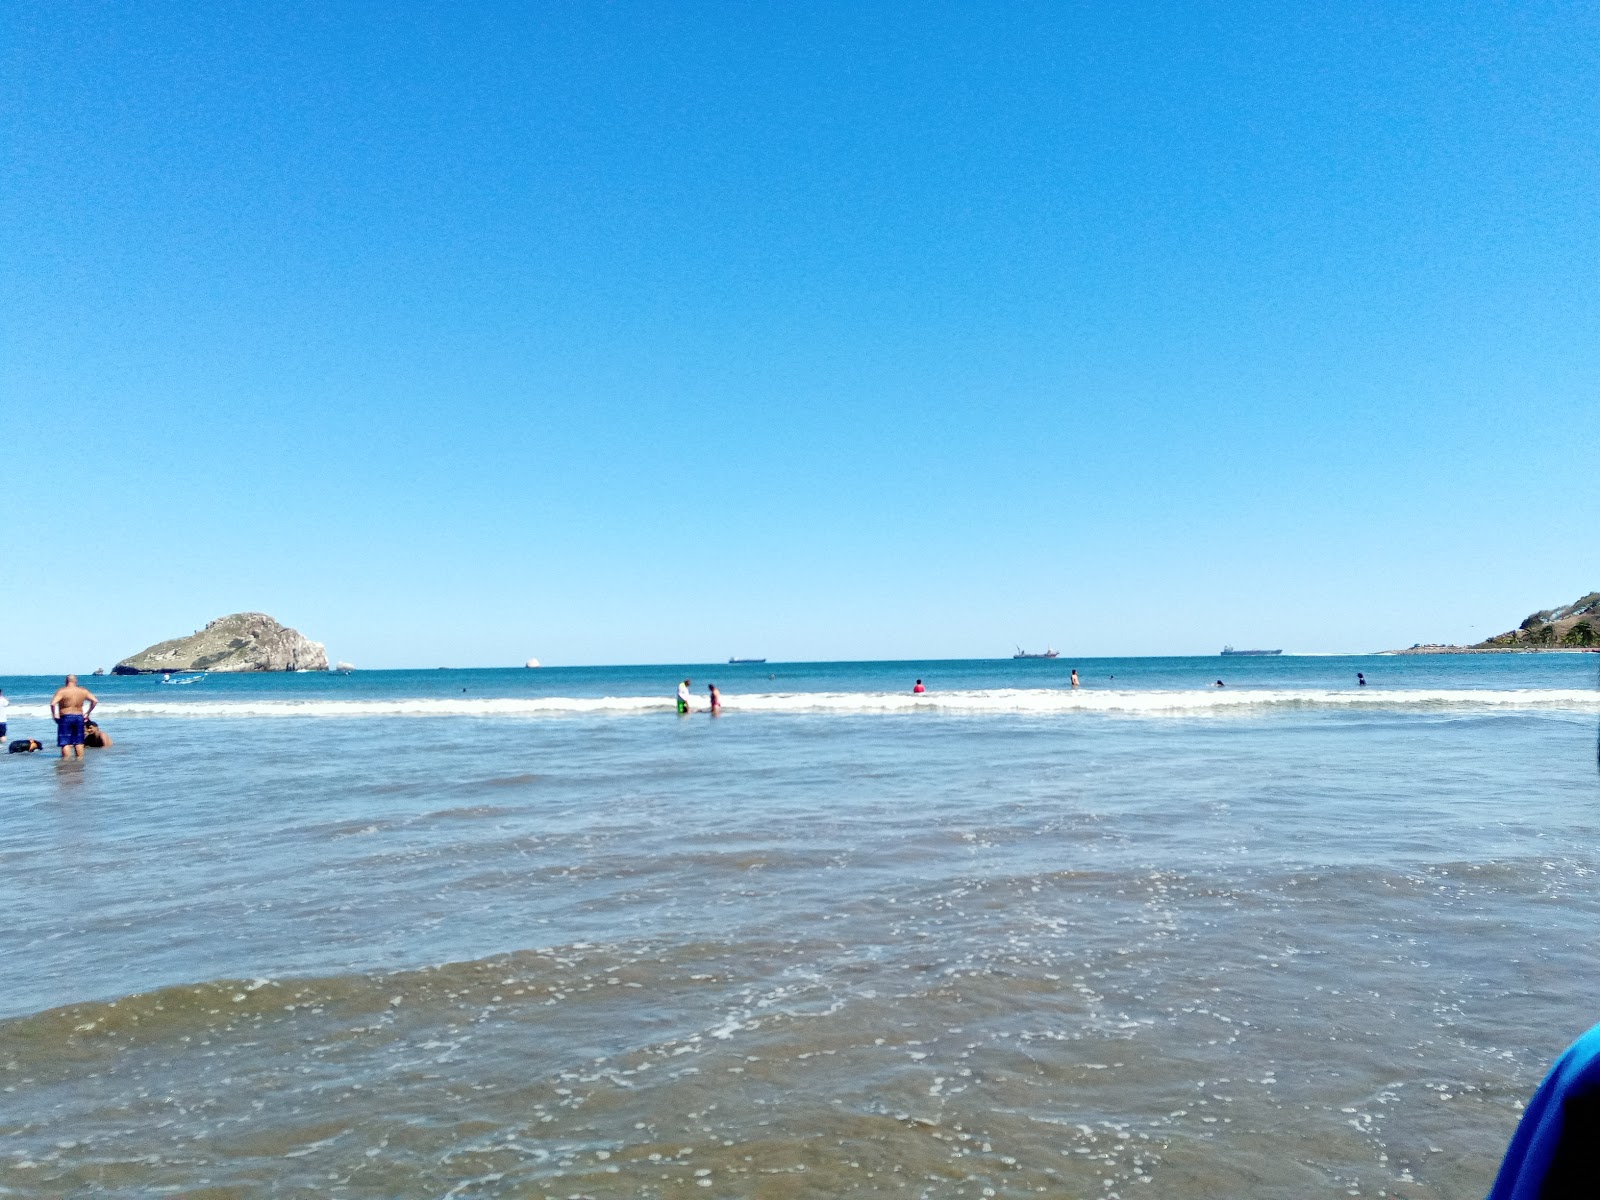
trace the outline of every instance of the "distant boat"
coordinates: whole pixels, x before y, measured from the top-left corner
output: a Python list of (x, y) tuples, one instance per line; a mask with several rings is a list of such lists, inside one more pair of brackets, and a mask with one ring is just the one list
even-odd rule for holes
[(1220, 654), (1224, 656), (1277, 656), (1284, 652), (1280, 649), (1253, 649), (1237, 650), (1230, 645), (1224, 647)]
[(174, 678), (170, 673), (166, 673), (161, 681), (163, 684), (172, 685), (186, 685), (198, 682), (205, 678), (204, 674), (196, 674)]
[(740, 657), (730, 657), (729, 664), (763, 664), (767, 662), (767, 659), (763, 657), (752, 657), (748, 658)]
[(1016, 653), (1012, 657), (1015, 659), (1054, 659), (1058, 657), (1058, 652), (1051, 648), (1047, 648), (1046, 652), (1038, 653), (1030, 653), (1025, 651), (1019, 646)]
[(535, 658), (530, 658), (525, 663), (525, 668), (530, 669), (535, 669), (541, 666), (539, 659)]

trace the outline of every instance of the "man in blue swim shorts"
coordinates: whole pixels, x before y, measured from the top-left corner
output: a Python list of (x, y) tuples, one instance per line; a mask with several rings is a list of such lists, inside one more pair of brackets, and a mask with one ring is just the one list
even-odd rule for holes
[(57, 691), (52, 699), (50, 710), (58, 725), (57, 742), (62, 759), (83, 757), (85, 736), (85, 718), (98, 704), (97, 697), (79, 685), (76, 675), (68, 675), (62, 688)]

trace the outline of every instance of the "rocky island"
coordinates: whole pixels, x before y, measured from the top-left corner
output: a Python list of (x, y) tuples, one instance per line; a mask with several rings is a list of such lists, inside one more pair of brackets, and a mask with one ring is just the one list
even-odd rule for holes
[(327, 671), (328, 663), (325, 647), (263, 613), (246, 612), (220, 617), (192, 635), (160, 642), (122, 661), (113, 668), (113, 674), (124, 675), (186, 671), (225, 672), (282, 671)]
[(1400, 654), (1528, 652), (1558, 650), (1581, 650), (1600, 647), (1600, 592), (1592, 592), (1561, 608), (1541, 610), (1529, 615), (1517, 628), (1469, 646), (1418, 644), (1407, 649), (1393, 652)]

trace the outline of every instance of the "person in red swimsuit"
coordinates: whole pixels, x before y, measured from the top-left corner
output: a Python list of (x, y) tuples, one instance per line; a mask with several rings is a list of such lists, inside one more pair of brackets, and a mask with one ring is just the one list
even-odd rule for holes
[(920, 679), (917, 679), (913, 689), (913, 694), (921, 694), (925, 693), (926, 689)]

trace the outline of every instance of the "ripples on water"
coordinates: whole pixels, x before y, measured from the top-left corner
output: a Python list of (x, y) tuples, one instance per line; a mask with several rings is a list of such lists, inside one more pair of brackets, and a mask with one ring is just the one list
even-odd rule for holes
[(718, 722), (653, 715), (410, 719), (126, 717), (115, 749), (77, 768), (30, 760), (3, 762), (7, 813), (0, 862), (0, 1186), (17, 1195), (703, 1196), (716, 1195), (1472, 1196), (1484, 1193), (1523, 1100), (1558, 1049), (1596, 1018), (1595, 713), (1580, 702), (1508, 709), (1302, 708), (1213, 716), (732, 713)]

